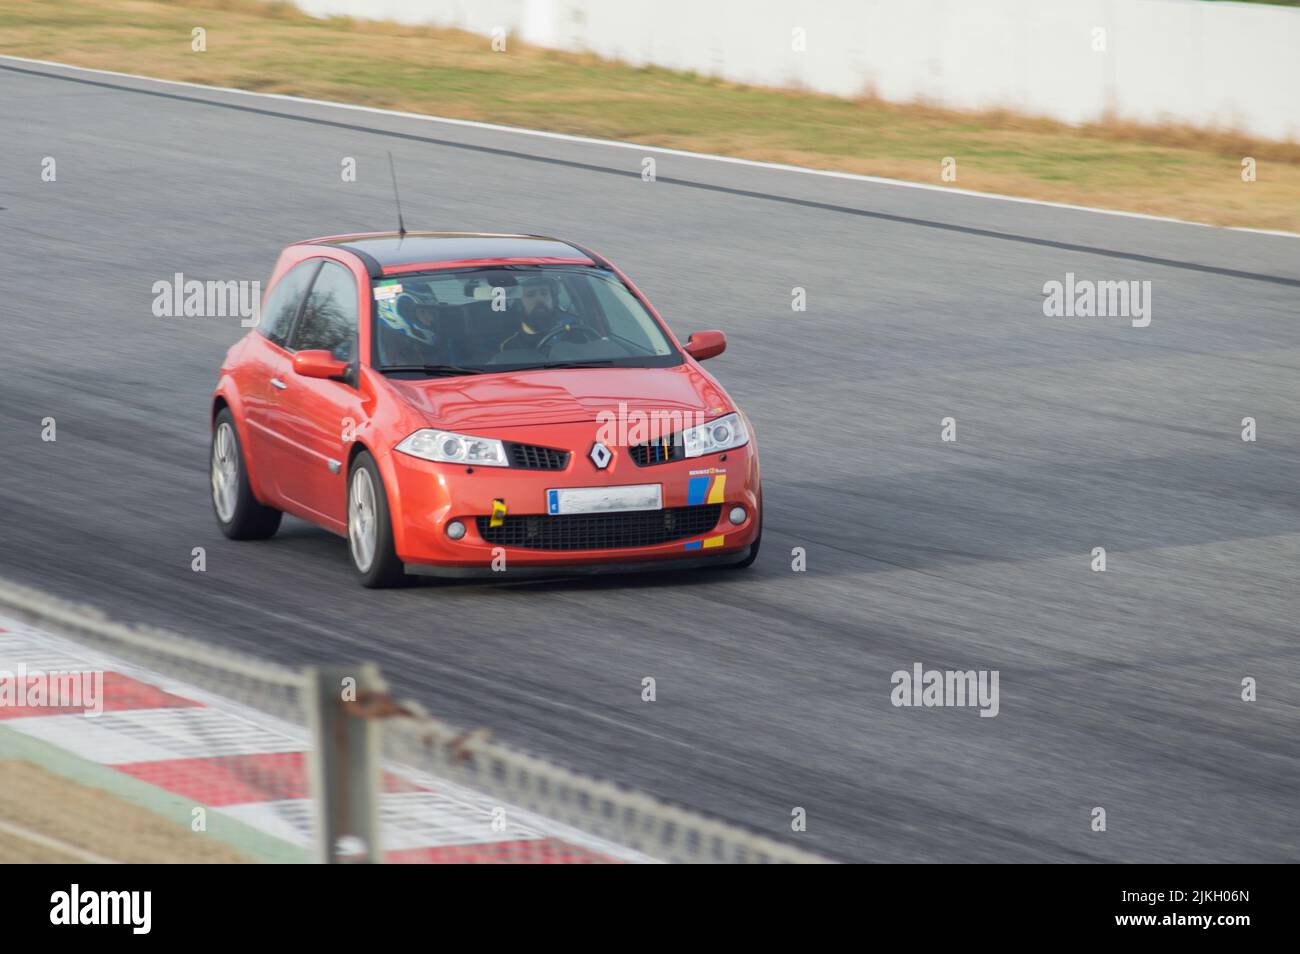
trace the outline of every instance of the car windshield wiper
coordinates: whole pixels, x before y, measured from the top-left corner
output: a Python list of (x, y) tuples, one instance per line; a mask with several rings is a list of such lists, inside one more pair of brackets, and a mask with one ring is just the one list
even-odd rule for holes
[(612, 332), (607, 332), (607, 337), (611, 338), (631, 347), (640, 354), (645, 355), (655, 355), (655, 351), (638, 342)]
[(560, 369), (607, 366), (613, 365), (615, 359), (596, 359), (585, 361), (575, 361), (551, 362), (526, 366), (519, 370)]
[(380, 369), (381, 373), (398, 372), (417, 372), (432, 376), (444, 376), (465, 375), (489, 373), (488, 369), (466, 367), (448, 364), (430, 364), (426, 365), (409, 365), (385, 366)]

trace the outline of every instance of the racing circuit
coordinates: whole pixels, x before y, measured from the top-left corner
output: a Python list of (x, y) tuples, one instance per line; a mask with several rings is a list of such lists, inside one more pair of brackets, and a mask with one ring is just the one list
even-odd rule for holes
[[(1300, 853), (1294, 798), (1300, 783), (1300, 492), (1300, 320), (1300, 239), (1011, 201), (129, 78), (0, 58), (0, 194), (6, 339), (0, 358), (2, 576), (97, 606), (118, 620), (153, 623), (285, 664), (374, 660), (402, 694), (457, 724), (490, 726), (499, 739), (839, 859), (871, 861), (1296, 861)], [(266, 280), (281, 246), (309, 236), (396, 227), (385, 149), (397, 160), (407, 227), (557, 234), (609, 255), (644, 290), (677, 335), (722, 328), (730, 347), (707, 365), (751, 418), (763, 456), (766, 512), (763, 552), (752, 570), (549, 582), (423, 582), (402, 591), (365, 591), (355, 584), (343, 540), (290, 518), (268, 543), (232, 543), (218, 533), (208, 496), (208, 400), (224, 350), (245, 332), (237, 318), (154, 317), (152, 283), (178, 272), (202, 280)], [(890, 676), (923, 667), (1000, 671), (1000, 712), (893, 707)], [(1090, 280), (1152, 281), (1152, 322), (1044, 316), (1043, 285), (1071, 274)], [(358, 182), (340, 180), (342, 158), (357, 159)], [(57, 181), (40, 181), (44, 156), (57, 159)], [(192, 548), (206, 548), (207, 572), (191, 571)], [(955, 418), (957, 441), (940, 441), (941, 419)], [(1107, 549), (1107, 572), (1091, 571), (1093, 548)], [(795, 807), (807, 810), (807, 832), (790, 831)], [(1242, 441), (1242, 418), (1256, 419), (1258, 441)], [(1258, 701), (1241, 701), (1244, 678), (1258, 681)], [(641, 701), (643, 678), (656, 679), (657, 702)], [(1106, 808), (1107, 831), (1090, 830), (1095, 806)], [(792, 572), (792, 548), (805, 548), (807, 571)], [(57, 442), (40, 439), (45, 417), (57, 420)], [(792, 289), (806, 289), (807, 311), (791, 310)], [(643, 157), (656, 159), (656, 181), (642, 181)]]

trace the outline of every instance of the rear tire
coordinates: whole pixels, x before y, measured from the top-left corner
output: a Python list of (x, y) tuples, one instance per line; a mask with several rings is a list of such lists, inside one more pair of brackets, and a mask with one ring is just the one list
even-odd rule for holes
[(218, 525), (225, 536), (235, 540), (252, 540), (269, 538), (276, 533), (282, 518), (282, 511), (263, 505), (257, 500), (252, 491), (237, 430), (230, 410), (224, 407), (215, 418), (210, 449), (210, 467), (211, 497)]
[(355, 457), (349, 470), (347, 506), (347, 521), (349, 554), (361, 584), (367, 588), (387, 588), (403, 584), (407, 579), (402, 562), (396, 555), (387, 496), (379, 470), (372, 456), (364, 450)]

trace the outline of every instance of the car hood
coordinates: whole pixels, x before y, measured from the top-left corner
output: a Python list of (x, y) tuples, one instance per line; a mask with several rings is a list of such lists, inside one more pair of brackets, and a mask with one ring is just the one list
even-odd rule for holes
[(621, 405), (629, 410), (699, 413), (711, 418), (730, 410), (729, 398), (713, 380), (689, 364), (667, 368), (604, 368), (536, 370), (420, 380), (386, 379), (394, 392), (433, 427), (470, 431), (478, 429), (595, 421), (602, 411), (618, 413)]

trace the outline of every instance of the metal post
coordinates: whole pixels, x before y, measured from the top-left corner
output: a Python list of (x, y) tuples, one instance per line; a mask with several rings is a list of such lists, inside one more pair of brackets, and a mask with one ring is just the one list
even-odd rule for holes
[(384, 693), (385, 686), (374, 664), (317, 667), (307, 670), (307, 695), (312, 741), (310, 757), (317, 860), (322, 863), (377, 863), (382, 861), (378, 806), (380, 747), (378, 719), (367, 718), (357, 702)]

